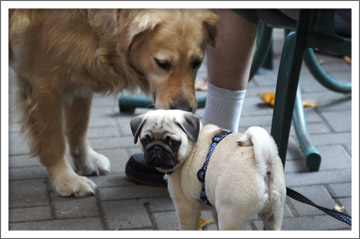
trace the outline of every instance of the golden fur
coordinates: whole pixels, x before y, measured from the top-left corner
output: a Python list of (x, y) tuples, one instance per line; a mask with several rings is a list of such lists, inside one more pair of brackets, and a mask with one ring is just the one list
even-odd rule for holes
[[(203, 60), (205, 48), (208, 43), (214, 44), (217, 26), (217, 17), (212, 11), (206, 10), (62, 10), (41, 9), (43, 10), (11, 10), (9, 27), (10, 39), (10, 64), (16, 73), (19, 85), (19, 100), (23, 115), (23, 127), (28, 131), (32, 155), (39, 156), (42, 163), (46, 166), (55, 189), (61, 195), (83, 196), (94, 193), (95, 185), (89, 180), (76, 174), (65, 159), (65, 136), (67, 137), (74, 163), (82, 175), (109, 173), (109, 163), (106, 157), (93, 151), (88, 142), (86, 134), (89, 120), (93, 92), (104, 93), (119, 92), (124, 89), (132, 90), (138, 87), (147, 93), (151, 94), (157, 108), (180, 108), (194, 111), (196, 107), (194, 83), (199, 61)], [(161, 64), (167, 64), (170, 68), (160, 68)]]

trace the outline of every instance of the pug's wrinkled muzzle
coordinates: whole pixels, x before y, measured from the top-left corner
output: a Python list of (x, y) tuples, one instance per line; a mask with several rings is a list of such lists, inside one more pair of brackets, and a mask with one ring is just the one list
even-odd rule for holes
[(154, 146), (146, 150), (144, 155), (145, 161), (146, 166), (151, 167), (155, 167), (167, 169), (171, 169), (175, 167), (176, 163), (176, 161), (172, 153), (162, 147), (158, 145), (154, 145)]

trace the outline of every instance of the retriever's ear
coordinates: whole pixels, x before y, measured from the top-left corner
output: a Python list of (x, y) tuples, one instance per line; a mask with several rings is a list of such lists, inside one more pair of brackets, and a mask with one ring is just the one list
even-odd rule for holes
[(210, 43), (214, 48), (216, 44), (216, 38), (218, 31), (218, 17), (215, 13), (215, 12), (209, 10), (205, 16), (204, 14), (203, 23), (203, 24), (208, 34)]
[(135, 39), (138, 35), (147, 31), (153, 30), (161, 21), (161, 18), (158, 13), (157, 15), (155, 10), (128, 9), (119, 9), (116, 14), (117, 34), (117, 48), (119, 52), (126, 53)]
[(137, 116), (132, 119), (130, 123), (132, 133), (134, 137), (134, 144), (136, 144), (139, 136), (141, 132), (141, 130), (145, 122), (146, 122), (144, 114)]
[(188, 112), (184, 112), (184, 116), (181, 120), (177, 121), (177, 123), (180, 127), (188, 136), (191, 140), (191, 141), (196, 142), (198, 138), (200, 129), (200, 117), (195, 114)]

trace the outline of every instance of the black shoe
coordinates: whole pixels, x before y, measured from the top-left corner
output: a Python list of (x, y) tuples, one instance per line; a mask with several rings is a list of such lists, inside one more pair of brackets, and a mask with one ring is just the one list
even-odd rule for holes
[(146, 166), (144, 160), (144, 154), (140, 153), (138, 154), (133, 154), (128, 161), (126, 165), (125, 172), (125, 173), (129, 178), (130, 179), (138, 183), (143, 184), (154, 186), (167, 186), (167, 182), (164, 179), (164, 173), (159, 172), (155, 168), (149, 167)]

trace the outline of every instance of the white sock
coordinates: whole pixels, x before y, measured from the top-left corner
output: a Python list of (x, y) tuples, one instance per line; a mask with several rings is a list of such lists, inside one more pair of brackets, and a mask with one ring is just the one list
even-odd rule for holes
[(201, 122), (205, 125), (208, 124), (214, 124), (218, 126), (232, 131), (233, 132), (238, 132), (241, 114), (244, 98), (245, 98), (246, 90), (229, 90), (217, 87), (209, 83), (208, 84), (208, 89), (206, 102), (204, 115)]

